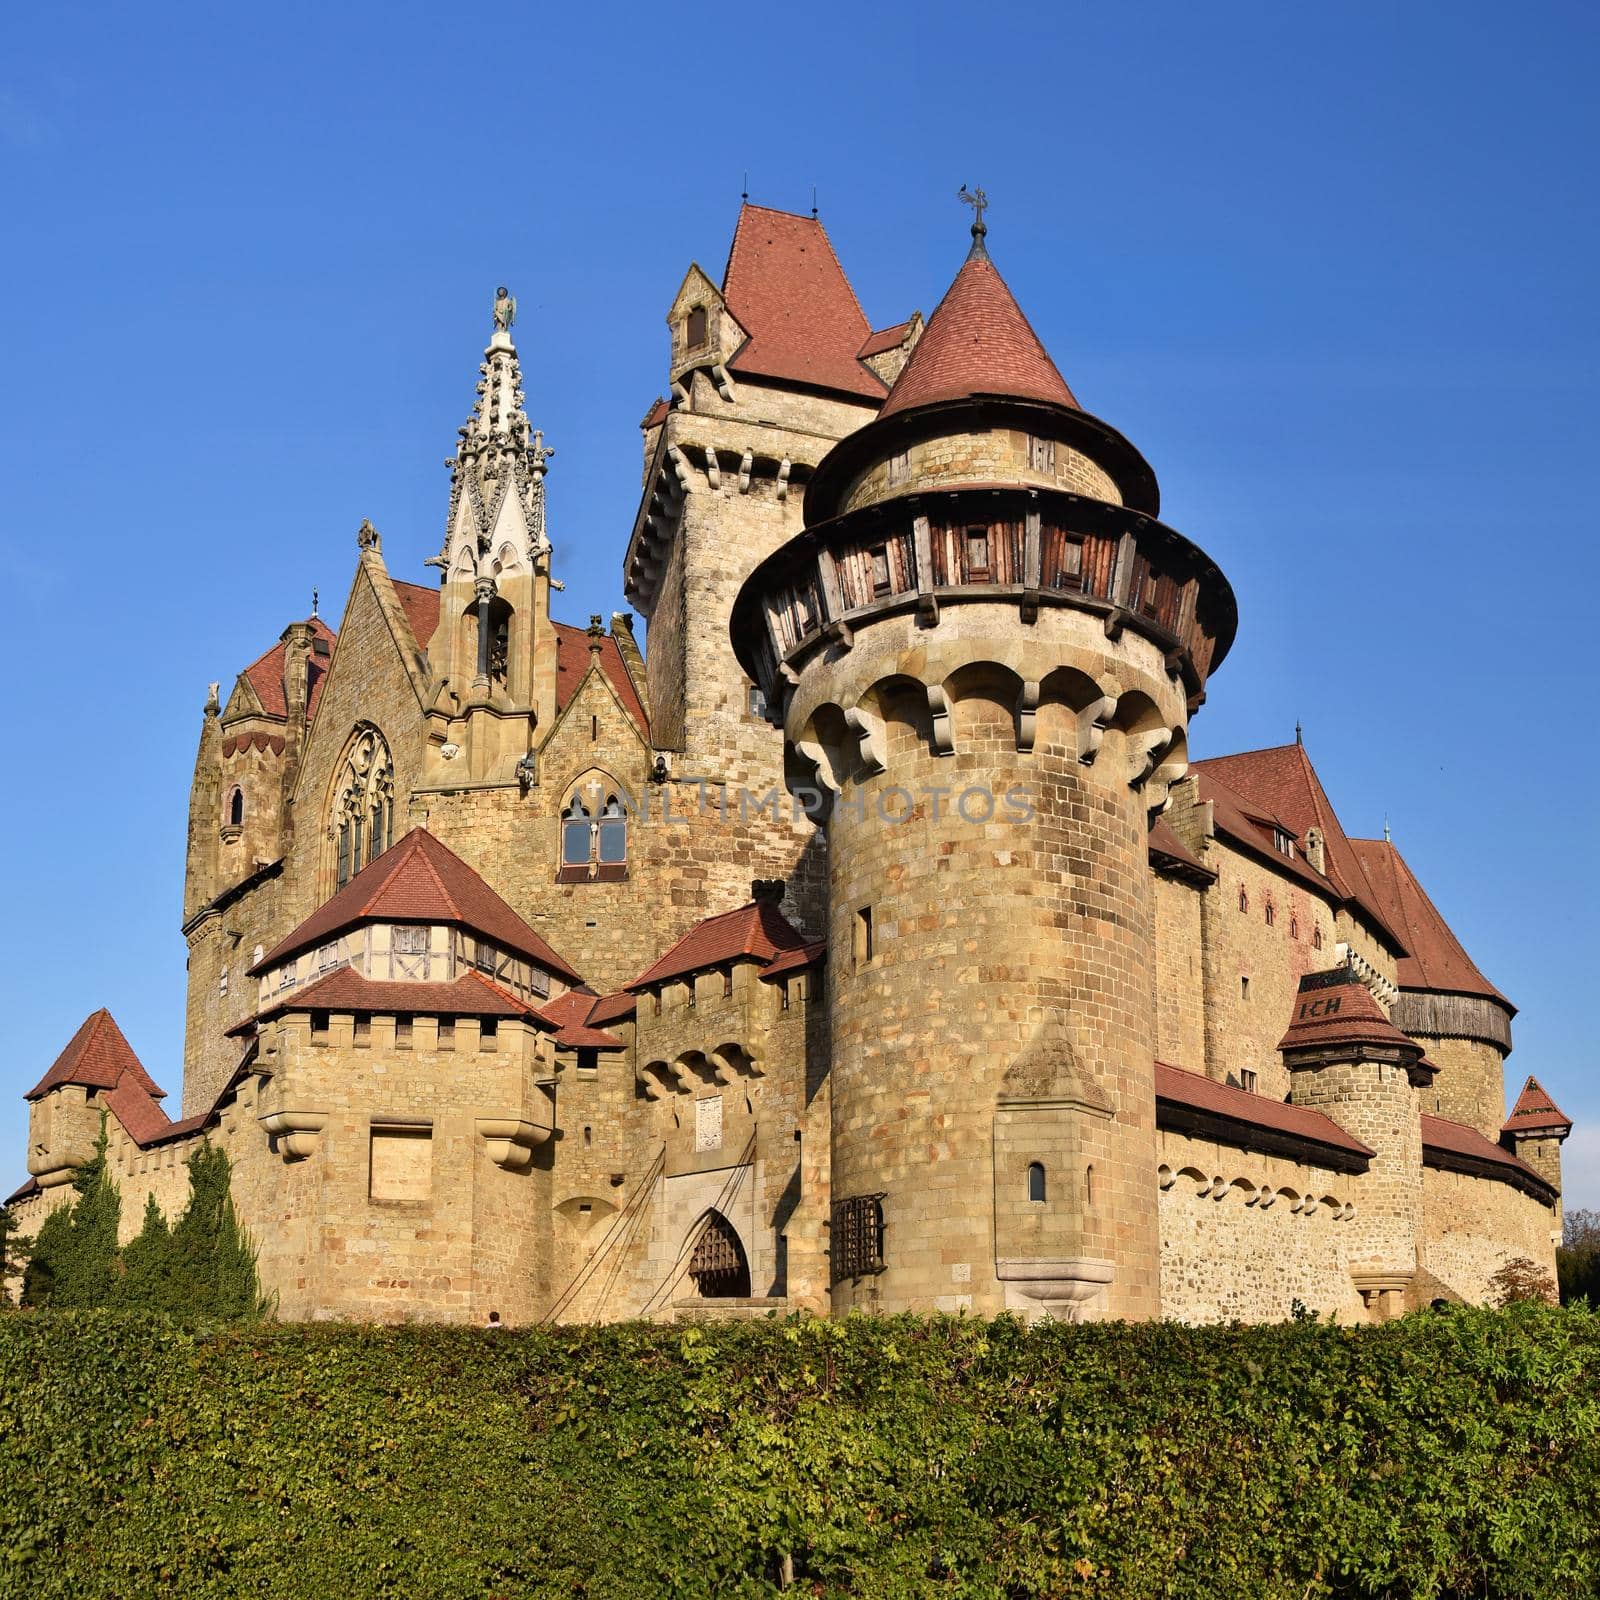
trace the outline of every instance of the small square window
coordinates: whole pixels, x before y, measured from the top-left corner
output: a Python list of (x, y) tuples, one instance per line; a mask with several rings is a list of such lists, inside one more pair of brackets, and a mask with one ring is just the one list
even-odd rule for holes
[(480, 1049), (486, 1051), (492, 1051), (496, 1048), (498, 1029), (497, 1019), (487, 1018), (482, 1020), (480, 1027)]
[(1241, 1087), (1245, 1090), (1252, 1093), (1257, 1092), (1258, 1082), (1258, 1073), (1252, 1069), (1241, 1069), (1239, 1074)]
[(767, 706), (763, 691), (753, 683), (747, 686), (747, 712), (750, 717), (766, 720)]
[(400, 925), (393, 929), (393, 947), (396, 953), (405, 954), (425, 954), (428, 950), (428, 942), (429, 928), (421, 925)]

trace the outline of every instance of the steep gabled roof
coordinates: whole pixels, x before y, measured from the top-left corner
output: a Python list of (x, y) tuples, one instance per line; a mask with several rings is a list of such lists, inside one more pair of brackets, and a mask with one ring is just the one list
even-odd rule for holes
[(928, 322), (879, 414), (885, 417), (917, 407), (983, 395), (999, 395), (1047, 402), (1077, 410), (1079, 405), (990, 258), (976, 249), (968, 258)]
[(1397, 979), (1401, 988), (1466, 994), (1494, 1000), (1512, 1010), (1509, 1001), (1486, 979), (1468, 955), (1399, 852), (1389, 840), (1356, 840), (1349, 841), (1387, 921), (1400, 933), (1408, 953), (1397, 963)]
[[(1407, 949), (1402, 934), (1383, 916), (1380, 903), (1301, 743), (1195, 761), (1191, 769), (1199, 775), (1204, 796), (1207, 776), (1221, 780), (1242, 803), (1246, 810), (1281, 821), (1301, 846), (1310, 828), (1320, 829), (1324, 844), (1324, 877), (1340, 898), (1358, 907), (1367, 919), (1402, 953)], [(1306, 875), (1317, 877), (1307, 862)]]
[(903, 341), (914, 319), (908, 319), (891, 327), (873, 332), (863, 344), (858, 353), (859, 358), (864, 359), (898, 347)]
[(483, 879), (427, 830), (417, 827), (354, 876), (348, 884), (249, 969), (253, 975), (353, 927), (378, 920), (449, 924), (480, 934), (504, 948), (523, 955), (574, 984), (580, 977)]
[[(287, 716), (287, 706), (284, 688), (284, 673), (286, 646), (281, 640), (245, 669), (243, 674), (260, 702), (265, 714), (279, 719)], [(320, 617), (312, 617), (313, 640), (320, 639), (328, 645), (329, 656), (318, 656), (314, 647), (308, 662), (308, 717), (315, 712), (336, 635)]]
[(781, 953), (802, 948), (807, 942), (787, 920), (774, 902), (761, 899), (704, 920), (694, 926), (627, 988), (637, 991), (663, 981), (714, 968), (740, 958), (754, 958), (766, 964)]
[(1501, 1133), (1569, 1133), (1573, 1125), (1535, 1078), (1530, 1075), (1503, 1127)]
[(872, 331), (820, 221), (747, 203), (741, 208), (722, 288), (727, 308), (750, 336), (727, 364), (736, 372), (830, 389), (881, 401), (887, 388), (857, 357)]
[(821, 964), (825, 960), (827, 946), (825, 941), (816, 941), (779, 953), (763, 969), (760, 975), (762, 982), (775, 982), (793, 973)]
[[(557, 709), (565, 709), (588, 670), (590, 657), (590, 637), (587, 630), (561, 623), (553, 623), (557, 642)], [(598, 655), (601, 669), (617, 693), (622, 704), (645, 738), (649, 737), (648, 720), (636, 689), (614, 637), (608, 634), (603, 637)]]
[(151, 1079), (107, 1009), (101, 1008), (88, 1016), (38, 1084), (24, 1096), (29, 1102), (64, 1084), (103, 1090), (113, 1090), (125, 1080), (151, 1101), (164, 1098), (165, 1092)]

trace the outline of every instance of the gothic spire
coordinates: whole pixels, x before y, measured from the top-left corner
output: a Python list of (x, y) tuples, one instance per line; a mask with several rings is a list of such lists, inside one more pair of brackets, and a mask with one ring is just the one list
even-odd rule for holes
[[(504, 286), (497, 290), (493, 307), (493, 332), (483, 355), (472, 413), (459, 431), (455, 454), (447, 463), (453, 475), (449, 527), (454, 528), (462, 500), (469, 505), (479, 541), (485, 544), (492, 538), (506, 495), (514, 493), (523, 510), (530, 551), (535, 560), (548, 549), (544, 512), (544, 479), (553, 451), (544, 446), (541, 431), (531, 428), (525, 409), (525, 395), (518, 354), (510, 332), (516, 316), (516, 300)], [(448, 549), (435, 563), (444, 565), (448, 557)]]

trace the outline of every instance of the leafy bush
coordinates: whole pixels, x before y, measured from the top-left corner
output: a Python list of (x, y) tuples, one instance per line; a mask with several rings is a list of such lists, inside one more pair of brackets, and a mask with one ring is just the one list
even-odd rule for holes
[(111, 1308), (153, 1311), (181, 1318), (226, 1320), (254, 1317), (265, 1309), (256, 1272), (256, 1251), (236, 1219), (231, 1200), (231, 1166), (227, 1153), (204, 1142), (187, 1158), (191, 1193), (184, 1213), (170, 1230), (152, 1195), (148, 1197), (140, 1234), (119, 1249), (120, 1195), (106, 1165), (107, 1138), (103, 1119), (93, 1158), (74, 1174), (75, 1200), (48, 1215), (32, 1242), (23, 1280), (23, 1304), (60, 1310)]
[(1600, 1317), (1528, 1303), (1499, 1312), (1457, 1309), (1355, 1331), (1314, 1322), (1193, 1330), (1170, 1324), (1070, 1326), (911, 1318), (586, 1328), (491, 1335), (473, 1329), (255, 1325), (205, 1331), (138, 1314), (23, 1313), (0, 1319), (0, 1542), (12, 1592), (34, 1596), (482, 1597), (771, 1596), (1024, 1597), (1590, 1596), (1600, 1591)]

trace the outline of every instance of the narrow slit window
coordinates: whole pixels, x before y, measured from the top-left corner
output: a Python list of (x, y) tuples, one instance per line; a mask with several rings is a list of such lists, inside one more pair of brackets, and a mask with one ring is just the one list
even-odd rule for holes
[(854, 959), (857, 966), (868, 964), (874, 957), (874, 939), (873, 912), (870, 905), (857, 910), (854, 934)]
[(1047, 1179), (1044, 1165), (1039, 1162), (1031, 1162), (1027, 1171), (1027, 1190), (1029, 1203), (1044, 1204), (1047, 1198)]
[(689, 311), (686, 321), (686, 345), (690, 348), (698, 347), (706, 342), (708, 330), (708, 316), (705, 306), (695, 306)]

